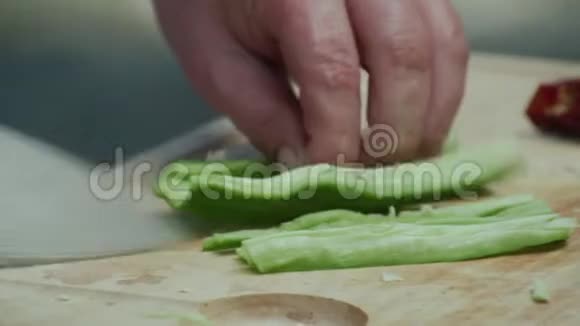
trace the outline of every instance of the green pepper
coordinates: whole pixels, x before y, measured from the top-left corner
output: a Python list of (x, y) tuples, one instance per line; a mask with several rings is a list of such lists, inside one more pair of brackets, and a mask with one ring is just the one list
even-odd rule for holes
[(390, 223), (311, 231), (298, 231), (282, 232), (250, 239), (243, 242), (237, 253), (246, 263), (260, 273), (267, 273), (332, 269), (458, 261), (473, 259), (515, 252), (522, 249), (568, 239), (576, 227), (576, 219), (560, 218), (551, 215), (526, 218), (510, 219), (496, 223), (472, 225), (421, 225), (398, 223)]
[(436, 208), (423, 209), (419, 211), (401, 211), (398, 216), (386, 216), (377, 214), (369, 215), (347, 210), (332, 210), (304, 215), (292, 221), (281, 224), (280, 227), (263, 230), (248, 230), (215, 234), (204, 241), (203, 247), (205, 251), (229, 250), (239, 247), (244, 240), (283, 231), (314, 230), (371, 224), (389, 223), (395, 221), (400, 223), (430, 225), (449, 225), (486, 224), (504, 221), (508, 219), (553, 214), (552, 210), (545, 202), (526, 194), (483, 200), (478, 202), (448, 206)]
[(340, 167), (324, 164), (303, 167), (287, 171), (260, 163), (239, 163), (244, 168), (233, 171), (225, 164), (209, 164), (201, 168), (197, 164), (192, 174), (186, 164), (172, 166), (179, 174), (171, 177), (171, 170), (160, 178), (158, 194), (176, 209), (188, 211), (207, 218), (230, 218), (274, 223), (288, 220), (310, 213), (334, 209), (350, 210), (365, 213), (384, 213), (387, 207), (441, 199), (446, 196), (459, 196), (472, 195), (490, 182), (503, 176), (519, 164), (520, 160), (514, 147), (508, 144), (496, 144), (460, 151), (454, 151), (439, 158), (428, 161), (401, 164), (389, 167), (361, 168)]

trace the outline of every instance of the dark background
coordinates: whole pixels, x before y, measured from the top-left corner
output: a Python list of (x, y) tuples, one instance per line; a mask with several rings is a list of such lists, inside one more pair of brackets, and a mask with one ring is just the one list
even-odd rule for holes
[[(94, 162), (111, 158), (115, 146), (123, 146), (129, 156), (143, 151), (197, 127), (217, 116), (191, 89), (156, 28), (147, 0), (101, 0), (97, 1), (51, 0), (0, 0), (0, 124), (8, 125), (62, 148), (83, 159)], [(576, 36), (580, 28), (580, 21), (576, 17), (580, 9), (580, 0), (487, 0), (459, 0), (455, 3), (464, 19), (469, 38), (474, 50), (570, 60), (580, 60), (580, 44)]]

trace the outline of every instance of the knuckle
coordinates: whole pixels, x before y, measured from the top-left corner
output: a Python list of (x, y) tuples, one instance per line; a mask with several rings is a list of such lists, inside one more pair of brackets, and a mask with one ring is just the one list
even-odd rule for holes
[[(277, 124), (275, 123), (279, 122), (280, 117), (275, 115), (273, 110), (257, 110), (256, 114), (251, 115), (253, 116), (251, 123), (251, 124), (252, 125), (247, 127), (258, 126), (272, 126)], [(247, 114), (249, 112), (243, 112), (243, 114)]]
[(452, 59), (453, 60), (458, 63), (462, 65), (467, 65), (468, 62), (470, 57), (470, 53), (469, 46), (466, 40), (461, 40), (457, 42), (455, 42), (448, 47), (449, 54)]
[(462, 64), (466, 64), (469, 59), (469, 46), (461, 20), (458, 18), (451, 21), (441, 33), (439, 40), (436, 40), (441, 48), (445, 51), (450, 58), (455, 61)]
[(329, 61), (325, 63), (317, 66), (317, 75), (319, 78), (319, 82), (324, 85), (331, 88), (343, 88), (354, 89), (358, 87), (360, 82), (360, 76), (358, 68), (355, 69), (353, 65), (339, 61)]
[(328, 87), (335, 88), (358, 88), (360, 85), (360, 68), (358, 62), (357, 55), (347, 47), (341, 45), (337, 42), (329, 41), (331, 42), (322, 42), (315, 51), (316, 55), (315, 63), (312, 65), (313, 75), (318, 78), (318, 82)]
[(254, 10), (257, 14), (257, 20), (264, 22), (269, 28), (273, 34), (282, 34), (291, 33), (292, 30), (297, 30), (303, 33), (307, 32), (309, 10), (307, 1), (301, 0), (280, 0), (276, 1), (264, 0), (253, 0), (257, 2), (254, 5)]
[(287, 0), (273, 1), (265, 0), (271, 7), (274, 12), (278, 12), (278, 17), (285, 20), (289, 22), (299, 22), (303, 20), (307, 17), (308, 11), (308, 2), (301, 0)]
[(462, 65), (466, 65), (469, 60), (470, 54), (469, 46), (465, 38), (449, 40), (442, 42), (444, 47), (443, 49), (449, 58), (453, 61)]
[(398, 67), (402, 67), (406, 69), (422, 72), (430, 70), (431, 64), (432, 53), (430, 45), (425, 33), (423, 33), (417, 29), (412, 29), (407, 31), (402, 31), (390, 35), (384, 43), (386, 48), (384, 50), (390, 57), (394, 65)]

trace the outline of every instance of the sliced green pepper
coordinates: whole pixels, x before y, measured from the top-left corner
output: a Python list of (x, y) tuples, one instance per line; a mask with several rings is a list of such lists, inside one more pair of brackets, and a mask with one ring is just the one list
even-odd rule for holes
[[(304, 167), (271, 176), (257, 178), (237, 176), (218, 168), (213, 171), (208, 167), (202, 173), (196, 169), (194, 174), (184, 172), (180, 179), (166, 177), (161, 179), (160, 194), (172, 207), (192, 212), (204, 217), (215, 218), (229, 217), (239, 219), (276, 222), (285, 221), (305, 214), (332, 209), (342, 209), (368, 213), (384, 213), (386, 208), (392, 205), (397, 206), (404, 204), (437, 200), (444, 196), (466, 196), (506, 174), (519, 164), (520, 160), (514, 147), (508, 144), (486, 145), (475, 149), (456, 151), (434, 160), (414, 163), (407, 163), (389, 167), (369, 168), (356, 168), (338, 167), (324, 164)], [(258, 171), (261, 169), (259, 164), (251, 167)], [(173, 184), (174, 188), (167, 186), (169, 179)], [(273, 171), (263, 167), (265, 172)]]
[[(351, 226), (395, 222), (412, 224), (435, 225), (449, 225), (486, 224), (504, 221), (510, 218), (517, 218), (553, 214), (551, 208), (544, 202), (530, 195), (516, 195), (507, 197), (488, 199), (473, 203), (463, 204), (417, 211), (401, 211), (397, 219), (392, 218), (396, 216), (387, 216), (375, 214), (369, 215), (346, 210), (332, 210), (308, 214), (289, 222), (283, 223), (280, 227), (263, 230), (248, 230), (217, 234), (207, 238), (204, 242), (204, 250), (211, 251), (234, 249), (240, 246), (243, 240), (282, 231), (313, 230)], [(490, 217), (492, 213), (497, 214)]]
[(458, 261), (509, 253), (530, 247), (568, 239), (576, 227), (576, 220), (549, 216), (512, 219), (501, 222), (479, 225), (450, 225), (440, 226), (393, 223), (311, 231), (300, 231), (282, 232), (246, 240), (237, 251), (239, 256), (258, 272), (267, 273), (332, 269)]

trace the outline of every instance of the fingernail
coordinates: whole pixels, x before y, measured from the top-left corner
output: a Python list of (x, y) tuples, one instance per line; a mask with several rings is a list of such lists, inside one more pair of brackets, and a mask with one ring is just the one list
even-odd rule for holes
[(303, 150), (296, 150), (289, 147), (284, 147), (279, 150), (277, 158), (278, 158), (278, 162), (282, 163), (289, 168), (295, 168), (304, 165), (306, 160)]

